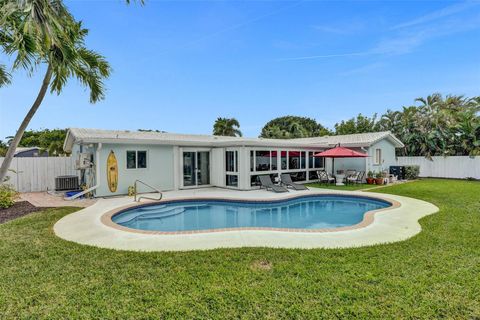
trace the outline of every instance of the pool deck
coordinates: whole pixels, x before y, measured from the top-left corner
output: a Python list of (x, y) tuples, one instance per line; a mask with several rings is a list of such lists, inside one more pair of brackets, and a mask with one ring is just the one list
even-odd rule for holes
[[(203, 250), (221, 248), (256, 247), (287, 248), (338, 248), (359, 247), (405, 240), (419, 233), (421, 229), (418, 219), (437, 212), (438, 208), (432, 204), (421, 200), (394, 195), (357, 191), (343, 191), (312, 188), (307, 191), (294, 191), (278, 194), (264, 190), (240, 191), (217, 188), (202, 188), (177, 191), (165, 192), (163, 200), (189, 199), (196, 198), (254, 200), (260, 201), (286, 199), (303, 195), (324, 194), (358, 195), (383, 199), (398, 204), (389, 208), (373, 213), (370, 222), (358, 227), (325, 232), (312, 232), (247, 229), (198, 233), (160, 234), (128, 231), (105, 222), (105, 216), (113, 211), (133, 204), (133, 197), (120, 197), (100, 199), (93, 205), (64, 217), (53, 226), (56, 235), (66, 240), (82, 244), (113, 249), (139, 251), (176, 251)], [(151, 202), (145, 199), (142, 203)]]

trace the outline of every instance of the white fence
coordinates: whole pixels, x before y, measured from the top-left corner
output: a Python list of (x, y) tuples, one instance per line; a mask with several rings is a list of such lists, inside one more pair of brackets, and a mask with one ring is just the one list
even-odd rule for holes
[[(8, 183), (13, 185), (17, 191), (24, 192), (30, 192), (54, 190), (55, 186), (55, 177), (62, 175), (76, 175), (78, 172), (74, 169), (75, 165), (75, 160), (71, 157), (19, 157), (13, 159), (9, 169), (13, 170), (7, 173), (10, 178)], [(0, 164), (3, 162), (4, 158), (0, 157)]]
[(436, 156), (429, 160), (424, 157), (398, 157), (397, 161), (398, 165), (420, 165), (420, 177), (458, 178), (462, 179), (469, 178), (473, 178), (480, 179), (480, 156), (475, 157), (461, 156), (452, 156), (446, 157), (440, 156)]

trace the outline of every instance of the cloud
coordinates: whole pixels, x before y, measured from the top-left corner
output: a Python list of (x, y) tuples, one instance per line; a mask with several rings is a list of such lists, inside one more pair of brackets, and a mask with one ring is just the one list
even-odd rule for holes
[(352, 69), (339, 73), (339, 75), (344, 76), (348, 76), (360, 74), (367, 73), (373, 70), (379, 69), (384, 67), (386, 64), (382, 62), (376, 62), (374, 63), (369, 64), (356, 68)]
[[(419, 24), (446, 16), (445, 12), (442, 16), (438, 13), (425, 16), (408, 22), (409, 28), (405, 22), (402, 28), (389, 37), (381, 39), (369, 49), (363, 51), (328, 54), (322, 54), (306, 56), (279, 59), (276, 61), (294, 61), (309, 60), (360, 56), (383, 55), (400, 55), (410, 53), (431, 39), (473, 30), (480, 28), (480, 14), (471, 11), (467, 16), (458, 17), (449, 19), (440, 23), (432, 24), (421, 26)], [(453, 9), (449, 9), (450, 15), (453, 14)]]
[(426, 23), (446, 17), (459, 13), (470, 8), (479, 4), (478, 2), (469, 1), (463, 2), (442, 8), (442, 9), (434, 11), (409, 21), (404, 22), (396, 25), (391, 28), (391, 30), (395, 30), (414, 26)]

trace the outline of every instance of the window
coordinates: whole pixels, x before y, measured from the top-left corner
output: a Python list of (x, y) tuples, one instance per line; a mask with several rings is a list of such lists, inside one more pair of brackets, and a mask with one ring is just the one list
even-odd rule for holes
[(271, 154), (271, 170), (277, 170), (277, 151), (272, 151)]
[(256, 151), (256, 159), (255, 157), (256, 165), (256, 171), (269, 171), (271, 170), (270, 161), (270, 151)]
[(229, 172), (238, 172), (238, 151), (226, 151), (225, 156), (226, 154), (226, 171)]
[(253, 172), (255, 167), (254, 164), (254, 151), (250, 151), (250, 171)]
[(316, 157), (313, 155), (317, 152), (309, 152), (309, 167), (310, 169), (317, 168), (323, 168), (324, 166), (324, 158), (322, 157)]
[(289, 151), (288, 154), (289, 159), (288, 161), (288, 165), (289, 163), (288, 169), (300, 169), (300, 152), (296, 151)]
[(376, 165), (380, 165), (382, 162), (382, 150), (380, 149), (375, 149), (375, 163)]
[(307, 152), (304, 151), (300, 152), (301, 159), (300, 160), (300, 165), (301, 169), (305, 169), (306, 167), (306, 153)]
[(281, 151), (281, 170), (286, 170), (287, 168), (287, 152), (285, 151)]
[(146, 168), (147, 166), (147, 152), (145, 151), (137, 151), (137, 168)]
[(127, 169), (135, 169), (136, 167), (136, 151), (127, 151)]
[(226, 177), (226, 186), (237, 187), (238, 187), (238, 176), (236, 175), (231, 175), (227, 174)]
[(147, 152), (145, 151), (127, 151), (127, 169), (142, 169), (147, 168)]

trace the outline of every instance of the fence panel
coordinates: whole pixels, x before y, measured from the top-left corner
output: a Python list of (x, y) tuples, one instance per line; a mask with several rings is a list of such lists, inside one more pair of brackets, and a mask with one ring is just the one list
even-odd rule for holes
[[(14, 158), (10, 166), (11, 171), (6, 174), (11, 177), (8, 182), (14, 186), (17, 191), (22, 192), (32, 192), (54, 190), (55, 186), (55, 177), (62, 175), (76, 175), (78, 172), (74, 169), (75, 160), (71, 157), (17, 157), (19, 158)], [(0, 157), (0, 164), (3, 162), (4, 158)]]
[(475, 157), (463, 156), (451, 156), (447, 157), (439, 156), (435, 156), (430, 160), (423, 157), (397, 157), (397, 165), (420, 165), (420, 177), (460, 178), (462, 179), (471, 178), (480, 179), (480, 156)]

